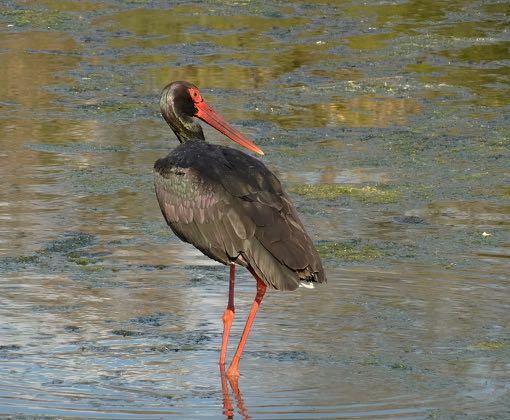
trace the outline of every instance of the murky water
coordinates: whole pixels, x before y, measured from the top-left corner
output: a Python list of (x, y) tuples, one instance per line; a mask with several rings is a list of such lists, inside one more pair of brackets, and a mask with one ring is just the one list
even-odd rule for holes
[[(230, 393), (235, 417), (284, 418), (402, 417), (407, 418), (510, 418), (510, 257), (509, 114), (510, 97), (509, 6), (505, 1), (435, 1), (357, 2), (318, 0), (268, 3), (264, 1), (126, 2), (41, 1), (3, 2), (0, 14), (0, 256), (0, 414), (135, 418), (139, 417), (218, 418), (224, 415), (224, 401), (217, 361), (221, 337), (220, 317), (226, 304), (228, 271), (179, 241), (165, 226), (152, 191), (152, 163), (178, 143), (158, 114), (159, 90), (172, 79), (194, 81), (217, 110), (255, 140), (266, 152), (265, 162), (276, 170), (288, 188), (323, 256), (330, 281), (324, 288), (267, 295), (242, 360), (239, 394)], [(240, 270), (231, 347), (236, 345), (254, 293), (254, 280)], [(228, 144), (220, 135), (206, 128), (209, 141)]]

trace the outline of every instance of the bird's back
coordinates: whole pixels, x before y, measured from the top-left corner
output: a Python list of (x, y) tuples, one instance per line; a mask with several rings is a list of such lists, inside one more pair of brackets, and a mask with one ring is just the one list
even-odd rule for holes
[(268, 285), (278, 290), (294, 290), (302, 281), (325, 282), (326, 280), (320, 258), (304, 228), (288, 195), (284, 192), (278, 179), (262, 162), (236, 149), (209, 144), (202, 141), (190, 141), (182, 144), (165, 157), (155, 162), (155, 188), (161, 210), (168, 224), (181, 239), (194, 245), (209, 257), (225, 264), (235, 262), (250, 268)]

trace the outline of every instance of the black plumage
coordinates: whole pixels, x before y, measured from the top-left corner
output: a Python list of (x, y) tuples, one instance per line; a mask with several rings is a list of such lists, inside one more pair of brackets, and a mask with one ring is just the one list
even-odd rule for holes
[(320, 258), (304, 228), (288, 195), (284, 192), (278, 179), (261, 161), (236, 149), (206, 143), (202, 130), (195, 117), (202, 119), (241, 145), (262, 154), (261, 150), (224, 121), (204, 102), (197, 88), (186, 82), (173, 82), (164, 88), (160, 102), (162, 115), (175, 133), (181, 144), (166, 157), (156, 161), (154, 168), (156, 193), (161, 210), (168, 224), (179, 238), (193, 245), (209, 257), (224, 264), (238, 263), (255, 272), (267, 286), (280, 290), (295, 290), (302, 281), (322, 283), (326, 281)]
[(254, 270), (267, 285), (278, 290), (295, 290), (302, 281), (322, 282), (326, 280), (319, 256), (306, 232), (288, 195), (284, 192), (278, 179), (261, 161), (238, 150), (207, 143), (201, 140), (191, 140), (183, 143), (166, 156), (155, 163), (155, 188), (161, 210), (168, 224), (180, 239), (192, 244), (209, 257), (224, 264), (234, 262)]

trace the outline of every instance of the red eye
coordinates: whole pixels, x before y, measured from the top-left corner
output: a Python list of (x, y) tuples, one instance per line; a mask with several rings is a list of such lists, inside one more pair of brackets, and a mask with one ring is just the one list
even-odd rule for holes
[(188, 90), (195, 103), (202, 102), (202, 99), (199, 91), (195, 88), (191, 88)]

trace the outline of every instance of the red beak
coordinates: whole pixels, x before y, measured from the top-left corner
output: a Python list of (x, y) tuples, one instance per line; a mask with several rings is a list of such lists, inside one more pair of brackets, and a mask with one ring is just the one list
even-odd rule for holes
[(197, 110), (196, 117), (197, 117), (219, 131), (233, 141), (250, 150), (261, 155), (265, 155), (263, 151), (241, 133), (235, 129), (220, 116), (209, 106), (203, 100), (200, 102), (195, 102), (195, 106)]

